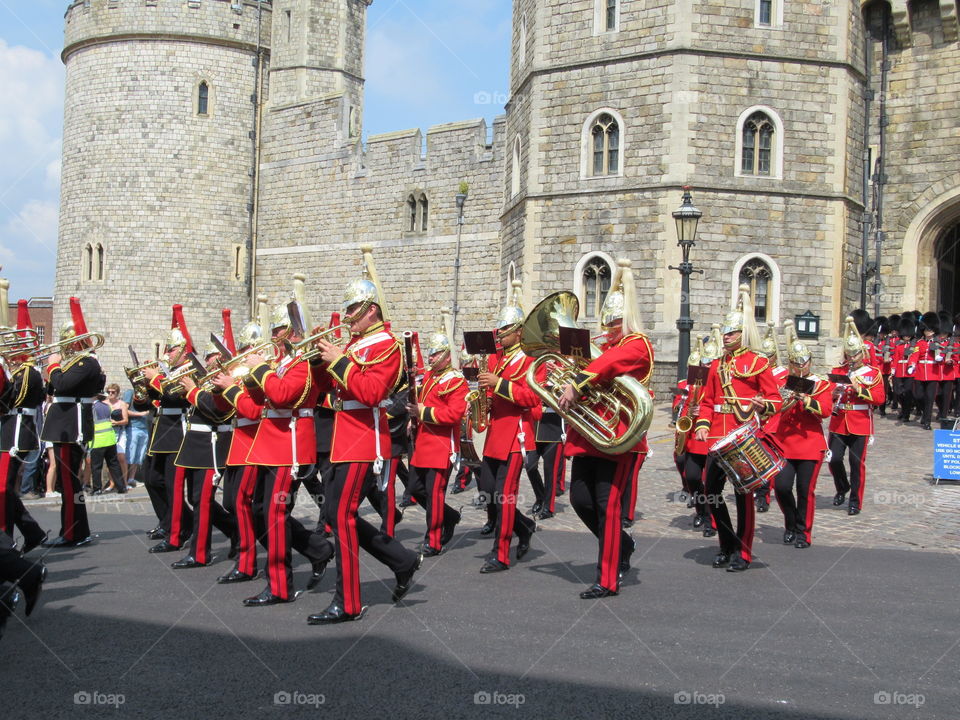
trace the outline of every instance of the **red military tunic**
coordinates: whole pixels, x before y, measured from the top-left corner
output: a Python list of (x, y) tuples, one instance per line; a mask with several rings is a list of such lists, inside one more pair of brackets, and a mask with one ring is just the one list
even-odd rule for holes
[(893, 376), (897, 378), (906, 378), (911, 376), (908, 370), (909, 364), (908, 351), (910, 348), (910, 342), (901, 340), (896, 343), (893, 350), (891, 363)]
[[(688, 387), (687, 380), (678, 381), (678, 388), (684, 391), (685, 399), (678, 395), (675, 407), (682, 401), (684, 402), (684, 414), (695, 420), (705, 389), (703, 383), (695, 383), (692, 387)], [(707, 442), (697, 440), (693, 428), (687, 434), (684, 452), (700, 455), (706, 455), (708, 450)]]
[(353, 337), (346, 347), (344, 356), (331, 366), (320, 364), (313, 366), (315, 384), (322, 393), (334, 388), (336, 394), (334, 423), (331, 453), (331, 462), (370, 462), (389, 457), (391, 453), (391, 441), (386, 410), (386, 402), (399, 380), (403, 369), (400, 343), (394, 335), (385, 329), (383, 323), (376, 323), (362, 335)]
[(466, 396), (469, 390), (467, 383), (460, 371), (449, 368), (437, 376), (430, 370), (425, 375), (418, 396), (420, 426), (417, 434), (413, 453), (410, 462), (412, 466), (423, 468), (445, 469), (451, 465), (451, 456), (458, 455), (460, 448), (460, 432), (461, 422), (466, 412)]
[(832, 392), (835, 385), (814, 375), (807, 376), (815, 383), (813, 391), (801, 401), (792, 402), (778, 413), (774, 440), (784, 457), (791, 460), (820, 460), (828, 448), (823, 431), (823, 419), (830, 416), (833, 407)]
[(493, 391), (490, 407), (490, 418), (484, 448), (484, 456), (505, 461), (511, 453), (535, 450), (535, 434), (533, 421), (538, 420), (542, 414), (541, 400), (527, 385), (525, 376), (534, 359), (524, 354), (518, 345), (504, 350), (504, 354), (488, 357), (488, 371), (500, 377)]
[(753, 407), (743, 401), (760, 395), (764, 403), (764, 409), (760, 416), (761, 420), (769, 417), (780, 408), (781, 397), (768, 359), (746, 348), (739, 348), (731, 354), (725, 353), (723, 357), (712, 362), (694, 429), (708, 429), (707, 445), (711, 445), (750, 420), (754, 413)]
[[(789, 374), (788, 368), (784, 366), (776, 366), (771, 368), (771, 373), (777, 386), (779, 393), (784, 388)], [(776, 433), (777, 427), (781, 416), (778, 411), (761, 423), (766, 435), (772, 435)]]
[(939, 381), (941, 377), (941, 367), (945, 356), (935, 351), (936, 343), (924, 339), (918, 341), (908, 359), (908, 371), (913, 368), (912, 375), (916, 381)]
[(256, 386), (252, 388), (245, 385), (235, 385), (224, 390), (223, 397), (236, 409), (236, 415), (234, 419), (234, 431), (227, 459), (227, 466), (242, 466), (247, 464), (247, 459), (258, 429), (264, 407), (265, 398), (261, 389)]
[[(299, 355), (293, 357), (286, 355), (274, 371), (268, 363), (263, 363), (251, 369), (250, 375), (262, 389), (265, 399), (265, 405), (255, 438), (247, 457), (247, 464), (274, 467), (311, 464), (316, 462), (316, 439), (313, 411), (321, 390), (313, 380), (310, 365)], [(290, 432), (292, 423), (295, 427), (295, 433)], [(292, 455), (296, 447), (296, 463)]]
[(829, 431), (839, 434), (869, 436), (873, 434), (873, 406), (882, 405), (885, 399), (885, 391), (881, 373), (877, 368), (866, 365), (850, 373), (847, 365), (834, 368), (832, 372), (836, 374), (848, 374), (857, 380), (857, 384), (842, 385), (842, 390), (834, 405)]
[[(640, 332), (622, 336), (617, 343), (605, 347), (601, 355), (588, 364), (578, 375), (574, 383), (575, 389), (581, 393), (590, 385), (601, 385), (609, 382), (620, 376), (628, 375), (645, 384), (649, 381), (653, 368), (653, 349), (647, 337)], [(610, 459), (611, 455), (602, 452), (596, 448), (572, 426), (568, 431), (565, 454), (570, 457), (585, 455)], [(639, 453), (646, 453), (648, 449), (646, 435), (628, 452)], [(625, 429), (626, 423), (621, 420), (618, 434)]]

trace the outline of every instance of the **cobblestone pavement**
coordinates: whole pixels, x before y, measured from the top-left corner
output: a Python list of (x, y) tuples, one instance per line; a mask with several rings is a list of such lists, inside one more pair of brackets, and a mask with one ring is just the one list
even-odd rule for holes
[[(845, 507), (836, 508), (831, 504), (835, 491), (829, 469), (823, 465), (818, 481), (816, 514), (814, 524), (814, 543), (880, 548), (950, 550), (960, 547), (960, 485), (954, 482), (934, 483), (932, 475), (932, 432), (922, 430), (917, 423), (902, 425), (894, 419), (876, 417), (876, 437), (867, 454), (867, 483), (862, 514), (850, 518)], [(696, 544), (713, 543), (692, 527), (693, 512), (680, 496), (680, 481), (672, 459), (673, 433), (669, 426), (669, 406), (659, 404), (648, 436), (651, 452), (641, 473), (635, 534), (668, 538), (688, 538)], [(142, 486), (122, 497), (111, 495), (87, 499), (90, 512), (118, 512), (150, 515), (152, 511)], [(768, 513), (757, 515), (757, 543), (780, 543), (783, 519), (774, 498)], [(477, 495), (473, 484), (465, 493), (448, 496), (448, 502), (455, 507), (464, 506), (462, 529), (480, 527), (486, 518), (482, 511), (472, 505)], [(557, 502), (557, 515), (541, 523), (552, 530), (587, 532), (563, 495)], [(302, 489), (294, 515), (308, 521), (317, 519), (317, 509), (311, 498)], [(419, 507), (408, 508), (403, 527), (423, 527), (424, 515)], [(529, 483), (521, 479), (520, 506), (525, 512), (534, 501)], [(57, 500), (26, 501), (28, 505), (49, 505)], [(364, 515), (373, 511), (365, 505)], [(732, 495), (727, 499), (732, 509)]]

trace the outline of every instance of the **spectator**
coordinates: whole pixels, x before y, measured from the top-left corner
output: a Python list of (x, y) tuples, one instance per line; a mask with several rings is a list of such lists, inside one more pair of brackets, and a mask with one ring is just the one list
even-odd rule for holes
[(127, 402), (120, 398), (120, 387), (114, 383), (106, 386), (107, 398), (107, 403), (111, 410), (111, 423), (116, 435), (117, 454), (123, 479), (127, 477), (127, 459), (126, 455), (127, 449), (129, 422)]
[[(113, 429), (110, 406), (105, 402), (106, 396), (99, 395), (93, 405), (94, 435), (88, 456), (91, 474), (91, 483), (94, 494), (100, 494), (114, 490), (120, 493), (126, 493), (126, 486), (118, 459), (116, 434)], [(103, 464), (105, 460), (111, 477), (111, 484), (107, 487), (103, 487), (102, 476)]]
[(128, 464), (127, 481), (128, 489), (136, 486), (136, 477), (145, 456), (149, 439), (149, 425), (152, 407), (150, 400), (146, 397), (131, 393), (127, 412), (128, 416), (127, 460)]

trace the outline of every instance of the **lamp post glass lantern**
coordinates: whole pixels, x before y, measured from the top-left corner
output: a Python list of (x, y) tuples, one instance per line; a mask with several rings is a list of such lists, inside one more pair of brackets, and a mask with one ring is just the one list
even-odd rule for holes
[(679, 332), (677, 370), (678, 381), (684, 379), (687, 374), (687, 363), (690, 352), (690, 334), (693, 324), (690, 314), (690, 293), (689, 278), (694, 272), (702, 274), (703, 270), (695, 270), (689, 259), (690, 250), (694, 246), (699, 221), (703, 213), (693, 204), (689, 186), (684, 186), (681, 206), (671, 214), (676, 224), (678, 243), (682, 251), (682, 261), (678, 267), (670, 266), (669, 269), (679, 270), (681, 277), (681, 297), (680, 316), (676, 324)]

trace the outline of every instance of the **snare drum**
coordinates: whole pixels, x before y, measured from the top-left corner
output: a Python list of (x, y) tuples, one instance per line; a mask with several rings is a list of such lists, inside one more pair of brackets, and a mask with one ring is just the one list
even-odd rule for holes
[(741, 426), (710, 446), (708, 452), (720, 465), (738, 493), (745, 494), (772, 486), (773, 481), (785, 464), (784, 459), (775, 448), (763, 442), (758, 436), (759, 424), (754, 416), (751, 421)]

